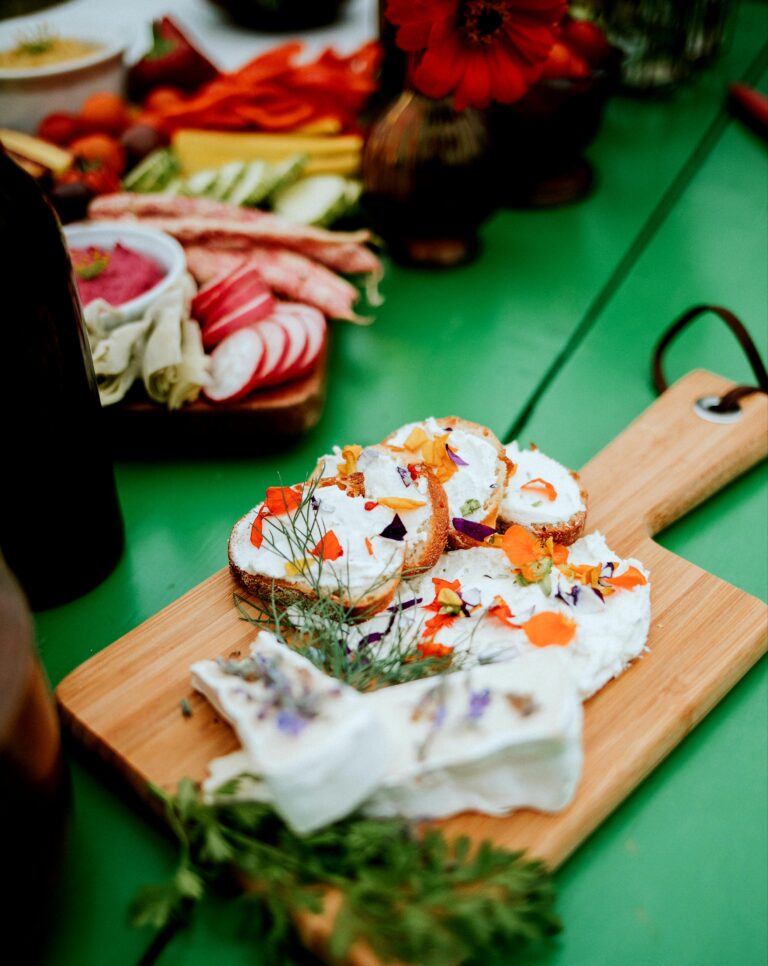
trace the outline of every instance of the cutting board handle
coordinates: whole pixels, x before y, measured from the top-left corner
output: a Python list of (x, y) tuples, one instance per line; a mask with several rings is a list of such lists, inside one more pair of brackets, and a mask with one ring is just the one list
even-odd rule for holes
[(622, 543), (631, 534), (633, 538), (653, 536), (768, 455), (768, 396), (759, 393), (741, 401), (739, 415), (731, 421), (710, 421), (698, 412), (696, 402), (703, 398), (723, 395), (733, 384), (723, 377), (698, 369), (685, 376), (667, 390), (583, 469), (582, 476), (589, 493), (590, 511), (587, 528), (622, 534)]

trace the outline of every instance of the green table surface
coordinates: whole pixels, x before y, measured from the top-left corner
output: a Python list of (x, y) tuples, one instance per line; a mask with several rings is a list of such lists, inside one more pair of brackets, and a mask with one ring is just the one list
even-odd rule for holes
[[(280, 475), (285, 482), (302, 479), (316, 456), (335, 442), (371, 442), (404, 421), (453, 412), (485, 423), (506, 439), (512, 432), (575, 467), (583, 464), (652, 401), (649, 354), (664, 326), (691, 304), (706, 301), (727, 305), (744, 319), (765, 356), (768, 349), (768, 174), (766, 145), (722, 111), (726, 83), (742, 78), (766, 91), (768, 9), (761, 3), (743, 3), (728, 46), (715, 66), (667, 100), (614, 99), (589, 155), (600, 176), (596, 192), (578, 204), (546, 212), (499, 211), (483, 228), (483, 254), (471, 265), (441, 274), (389, 266), (383, 288), (387, 299), (371, 329), (335, 326), (328, 405), (320, 425), (292, 448), (274, 457), (253, 457), (257, 442), (245, 439), (232, 460), (121, 463), (116, 470), (127, 530), (127, 549), (115, 573), (93, 592), (71, 604), (36, 616), (41, 654), (53, 684), (93, 654), (224, 565), (230, 524)], [(762, 964), (768, 961), (768, 854), (766, 813), (768, 778), (768, 683), (764, 659), (556, 874), (564, 933), (536, 962), (545, 966)], [(153, 937), (127, 926), (126, 909), (137, 886), (167, 877), (175, 862), (172, 842), (78, 755), (71, 754), (74, 794), (72, 827), (46, 960), (52, 966), (120, 966), (138, 963)], [(667, 547), (758, 597), (768, 598), (768, 487), (764, 467), (757, 467), (659, 537)], [(259, 940), (242, 936), (231, 901), (207, 899), (194, 925), (171, 940), (156, 960), (164, 966), (259, 963)], [(703, 366), (738, 381), (750, 381), (748, 366), (729, 333), (709, 317), (676, 344), (667, 361), (672, 377)]]

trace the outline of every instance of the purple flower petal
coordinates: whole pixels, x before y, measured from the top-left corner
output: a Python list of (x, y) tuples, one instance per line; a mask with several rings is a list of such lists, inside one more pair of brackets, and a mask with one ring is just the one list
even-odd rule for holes
[(371, 644), (376, 643), (382, 639), (385, 634), (382, 632), (372, 632), (360, 640), (358, 647), (359, 650)]
[(402, 541), (407, 531), (407, 530), (398, 514), (395, 514), (393, 519), (390, 523), (379, 535), (385, 538), (400, 541)]
[(278, 714), (276, 720), (277, 727), (286, 734), (294, 737), (300, 734), (308, 723), (307, 719), (289, 711), (285, 710), (281, 710)]
[(445, 445), (446, 451), (449, 457), (455, 465), (460, 466), (468, 466), (469, 464), (465, 461), (446, 443)]
[(481, 691), (471, 693), (469, 699), (469, 705), (468, 716), (471, 720), (476, 721), (480, 720), (491, 701), (491, 694), (490, 690), (486, 688)]
[(592, 587), (594, 588), (591, 588), (596, 596), (604, 603), (605, 599), (603, 594), (599, 589)]
[(480, 542), (495, 532), (495, 528), (460, 517), (455, 517), (452, 521), (454, 529), (467, 536)]
[(409, 471), (404, 467), (398, 466), (397, 471), (405, 487), (410, 487), (412, 481), (410, 475)]
[(422, 603), (423, 598), (413, 598), (413, 599), (388, 607), (387, 610), (395, 615), (398, 611), (403, 611)]

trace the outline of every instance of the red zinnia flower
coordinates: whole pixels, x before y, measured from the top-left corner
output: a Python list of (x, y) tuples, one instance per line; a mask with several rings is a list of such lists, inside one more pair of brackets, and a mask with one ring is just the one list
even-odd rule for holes
[(388, 0), (386, 17), (398, 27), (397, 43), (402, 49), (416, 54), (412, 81), (418, 90), (429, 97), (440, 98), (453, 94), (455, 109), (461, 110), (469, 106), (484, 108), (493, 100), (508, 104), (522, 97), (540, 75), (557, 35), (557, 26), (567, 7), (565, 0)]

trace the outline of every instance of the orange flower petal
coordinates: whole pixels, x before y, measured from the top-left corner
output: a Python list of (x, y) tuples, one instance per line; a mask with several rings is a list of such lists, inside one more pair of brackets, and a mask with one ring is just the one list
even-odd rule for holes
[(536, 537), (521, 525), (513, 525), (507, 529), (502, 538), (502, 548), (513, 567), (520, 568), (547, 555), (545, 549)]
[(301, 488), (277, 487), (268, 487), (266, 493), (265, 505), (271, 514), (278, 515), (295, 511), (301, 503), (302, 499)]
[(452, 654), (453, 648), (449, 646), (440, 644), (434, 641), (425, 641), (417, 644), (416, 648), (422, 658), (427, 658), (434, 657), (439, 658), (446, 657)]
[(603, 578), (604, 582), (616, 588), (631, 590), (638, 586), (646, 585), (647, 581), (646, 577), (635, 566), (631, 566), (623, 574), (613, 577), (609, 577)]
[(425, 638), (433, 638), (443, 627), (450, 626), (458, 617), (452, 614), (442, 614), (438, 613), (425, 623), (422, 636)]
[(372, 544), (369, 538), (365, 537), (365, 545), (367, 549), (369, 555), (373, 556), (374, 554)]
[(512, 622), (513, 615), (506, 601), (497, 594), (492, 605), (487, 612), (488, 616), (494, 617), (511, 627), (518, 628), (521, 626)]
[(526, 622), (522, 626), (530, 642), (537, 647), (541, 647), (553, 645), (564, 646), (571, 642), (576, 632), (577, 625), (570, 619), (558, 613), (546, 611), (535, 615)]
[(553, 501), (557, 499), (557, 492), (554, 486), (550, 483), (542, 478), (534, 478), (524, 484), (520, 487), (520, 491), (529, 491), (543, 496), (549, 501)]
[(310, 552), (313, 556), (318, 557), (324, 560), (334, 561), (343, 555), (343, 550), (333, 530), (329, 530), (323, 536), (316, 546)]
[(260, 548), (263, 542), (263, 518), (269, 515), (269, 511), (266, 505), (262, 505), (252, 523), (250, 534), (250, 542), (255, 548)]

